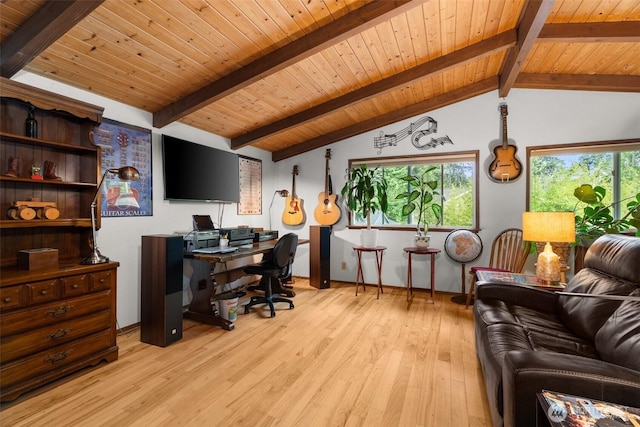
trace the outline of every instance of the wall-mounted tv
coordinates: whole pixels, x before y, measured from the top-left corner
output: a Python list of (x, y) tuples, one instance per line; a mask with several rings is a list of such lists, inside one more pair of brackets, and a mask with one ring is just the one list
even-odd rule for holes
[(192, 201), (239, 202), (239, 160), (238, 155), (230, 152), (213, 148), (166, 135), (162, 135), (163, 157), (164, 200), (185, 201)]

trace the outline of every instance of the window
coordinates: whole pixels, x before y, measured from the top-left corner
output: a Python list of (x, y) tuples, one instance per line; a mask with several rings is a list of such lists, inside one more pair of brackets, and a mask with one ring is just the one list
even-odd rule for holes
[(584, 184), (603, 187), (607, 192), (602, 203), (607, 204), (619, 202), (614, 207), (614, 218), (620, 218), (621, 212), (625, 212), (627, 201), (635, 200), (635, 196), (640, 190), (640, 140), (617, 141), (532, 147), (527, 148), (527, 158), (529, 166), (528, 187), (528, 211), (573, 211), (578, 201), (573, 195), (574, 189)]
[[(407, 183), (400, 178), (410, 174), (415, 175), (432, 166), (437, 166), (431, 173), (430, 178), (437, 179), (438, 185), (437, 191), (445, 197), (442, 203), (443, 213), (441, 222), (437, 225), (433, 216), (428, 220), (430, 230), (447, 230), (460, 228), (477, 229), (478, 225), (477, 187), (478, 183), (478, 151), (435, 154), (431, 155), (389, 157), (383, 158), (355, 159), (349, 160), (349, 169), (365, 164), (370, 168), (381, 167), (388, 186), (389, 210), (384, 217), (379, 211), (372, 215), (371, 221), (372, 227), (390, 229), (411, 229), (415, 227), (416, 221), (415, 214), (402, 217), (402, 207), (407, 200), (396, 200), (397, 195), (407, 191)], [(350, 212), (349, 222), (350, 226), (355, 227), (366, 226), (366, 220)]]

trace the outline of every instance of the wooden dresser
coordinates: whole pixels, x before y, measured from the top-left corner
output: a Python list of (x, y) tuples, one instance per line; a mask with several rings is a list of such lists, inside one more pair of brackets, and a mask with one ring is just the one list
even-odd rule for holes
[[(91, 139), (90, 134), (102, 119), (103, 108), (81, 102), (0, 77), (0, 401), (14, 400), (19, 395), (85, 367), (116, 360), (118, 356), (116, 341), (116, 308), (117, 262), (94, 265), (81, 265), (80, 260), (91, 252), (91, 219), (90, 204), (97, 190), (100, 176), (100, 149)], [(19, 251), (49, 248), (57, 250), (57, 263), (19, 263)], [(15, 202), (27, 200), (55, 203), (56, 215), (49, 215), (36, 207), (29, 215), (16, 215)], [(45, 162), (55, 164), (56, 179), (32, 179), (31, 166), (42, 166), (43, 175)], [(30, 110), (34, 111), (39, 133), (34, 137), (25, 136), (25, 122)], [(100, 226), (100, 210), (95, 221)]]

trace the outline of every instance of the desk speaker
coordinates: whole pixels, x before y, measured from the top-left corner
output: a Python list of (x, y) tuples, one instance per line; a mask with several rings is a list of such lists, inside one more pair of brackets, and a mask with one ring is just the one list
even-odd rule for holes
[(310, 282), (311, 286), (321, 289), (330, 288), (330, 241), (331, 227), (327, 226), (310, 226), (310, 250), (309, 254), (310, 264)]
[(151, 236), (142, 236), (141, 294), (141, 319), (140, 334), (142, 342), (164, 347), (182, 338), (183, 264), (183, 237), (171, 235), (153, 235)]

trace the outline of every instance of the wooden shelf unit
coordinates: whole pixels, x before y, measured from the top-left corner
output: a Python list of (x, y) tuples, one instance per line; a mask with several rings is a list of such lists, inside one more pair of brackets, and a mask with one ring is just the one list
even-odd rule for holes
[[(116, 318), (117, 262), (94, 265), (81, 265), (80, 260), (91, 252), (91, 203), (98, 188), (100, 177), (100, 148), (93, 143), (91, 136), (95, 128), (102, 120), (102, 108), (58, 95), (0, 77), (0, 279), (0, 401), (11, 400), (26, 392), (86, 367), (117, 359)], [(13, 202), (32, 200), (55, 203), (61, 215), (56, 219), (10, 219), (7, 213)], [(59, 250), (58, 267), (23, 271), (17, 267), (18, 250), (52, 248)], [(55, 173), (61, 180), (31, 180), (31, 165), (41, 166), (44, 175), (44, 161), (56, 162)], [(39, 129), (37, 139), (23, 136), (25, 119), (30, 106), (34, 106)], [(17, 177), (5, 175), (12, 157), (21, 159)], [(96, 213), (96, 223), (100, 226), (100, 209)]]

